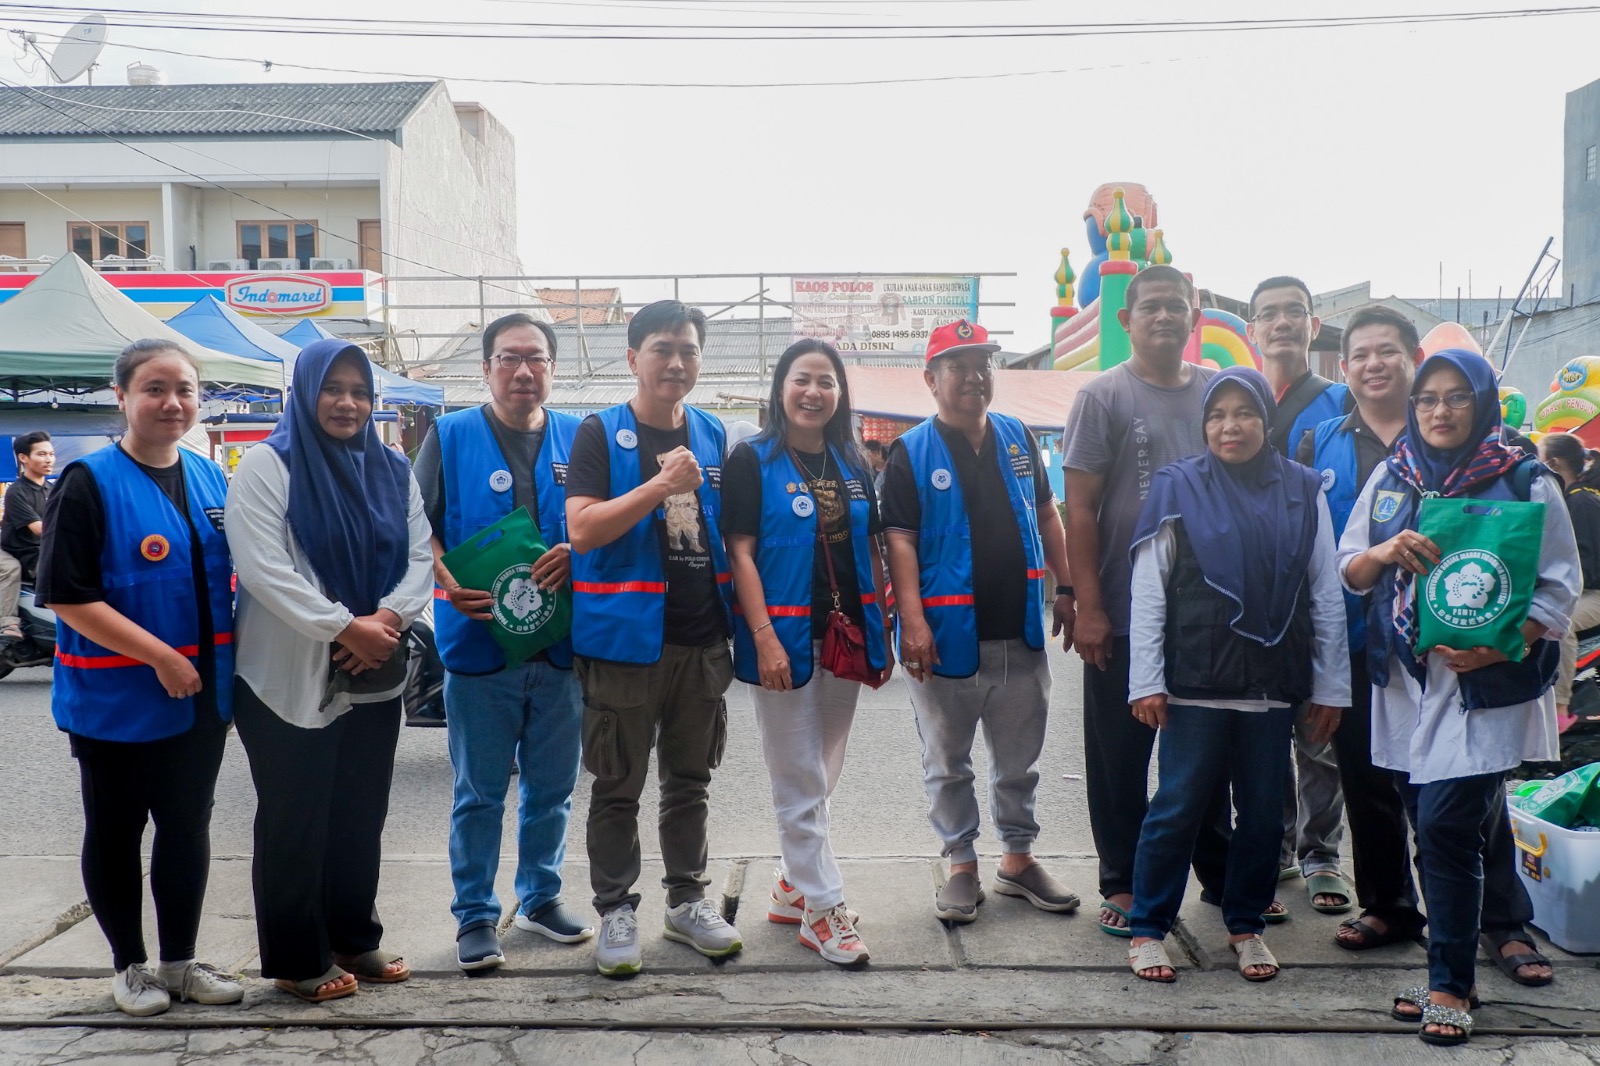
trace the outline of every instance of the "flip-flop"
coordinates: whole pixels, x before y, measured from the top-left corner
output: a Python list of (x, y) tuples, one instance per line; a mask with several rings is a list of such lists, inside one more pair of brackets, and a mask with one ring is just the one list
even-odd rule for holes
[[(1321, 913), (1332, 914), (1341, 914), (1350, 911), (1353, 906), (1353, 891), (1343, 877), (1337, 873), (1321, 872), (1309, 876), (1306, 880), (1307, 891), (1313, 909)], [(1318, 904), (1315, 899), (1319, 895), (1339, 895), (1346, 901), (1342, 904)]]
[(1296, 864), (1281, 868), (1278, 875), (1278, 881), (1282, 882), (1295, 879), (1302, 875), (1302, 870), (1300, 866)]
[[(1519, 975), (1517, 971), (1521, 966), (1534, 965), (1553, 966), (1551, 960), (1536, 950), (1528, 934), (1517, 931), (1483, 933), (1480, 938), (1490, 958), (1505, 975), (1517, 984), (1529, 987), (1541, 987), (1551, 984), (1554, 979), (1553, 975), (1542, 978), (1529, 978)], [(1500, 950), (1506, 943), (1528, 944), (1531, 950), (1506, 956)]]
[[(1115, 937), (1131, 939), (1133, 934), (1130, 928), (1126, 926), (1115, 926), (1103, 921), (1098, 921), (1099, 927), (1103, 932)], [(1109, 901), (1102, 901), (1099, 906), (1101, 910), (1108, 910), (1120, 916), (1125, 920), (1130, 920), (1131, 916), (1127, 910)]]
[(1358, 931), (1359, 939), (1355, 941), (1350, 941), (1335, 935), (1334, 942), (1337, 946), (1350, 951), (1361, 951), (1415, 939), (1416, 932), (1405, 930), (1396, 925), (1391, 924), (1385, 932), (1379, 932), (1362, 920), (1369, 915), (1361, 915), (1339, 923), (1341, 929), (1348, 928)]
[[(358, 980), (374, 983), (402, 983), (411, 977), (410, 967), (404, 964), (403, 956), (380, 950), (373, 950), (356, 955), (334, 955), (335, 964), (356, 975)], [(396, 961), (403, 965), (399, 971), (390, 971), (385, 968)]]
[(346, 971), (335, 964), (321, 976), (298, 981), (287, 979), (275, 979), (274, 986), (304, 1001), (312, 1003), (321, 1003), (353, 995), (357, 992), (357, 985), (354, 981), (347, 985), (327, 991), (321, 990), (321, 986), (349, 975)]

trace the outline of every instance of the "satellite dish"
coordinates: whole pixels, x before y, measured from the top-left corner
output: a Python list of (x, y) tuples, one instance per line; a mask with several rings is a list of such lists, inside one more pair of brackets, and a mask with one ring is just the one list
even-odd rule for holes
[(59, 84), (68, 83), (89, 71), (102, 51), (108, 36), (107, 21), (101, 14), (90, 14), (73, 25), (47, 61), (53, 80)]

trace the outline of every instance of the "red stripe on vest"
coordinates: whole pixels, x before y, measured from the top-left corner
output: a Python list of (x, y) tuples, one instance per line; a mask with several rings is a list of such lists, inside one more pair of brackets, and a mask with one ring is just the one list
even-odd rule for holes
[[(67, 667), (83, 669), (99, 669), (149, 665), (140, 660), (122, 655), (94, 656), (81, 656), (64, 653), (58, 647), (56, 653), (57, 660)], [(192, 658), (199, 656), (199, 645), (187, 645), (174, 649), (181, 655)], [(232, 643), (232, 633), (216, 634), (213, 645), (225, 645)]]
[(975, 600), (972, 594), (960, 595), (938, 596), (924, 598), (921, 604), (925, 607), (939, 607), (973, 605)]
[(665, 594), (667, 585), (663, 582), (631, 581), (633, 582), (600, 583), (596, 582), (573, 582), (573, 592), (599, 594), (614, 594), (636, 592)]

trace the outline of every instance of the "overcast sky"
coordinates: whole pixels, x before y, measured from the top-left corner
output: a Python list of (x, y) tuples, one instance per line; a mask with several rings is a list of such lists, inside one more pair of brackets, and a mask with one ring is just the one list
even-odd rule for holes
[[(1319, 292), (1370, 279), (1376, 295), (1430, 296), (1470, 285), (1478, 297), (1517, 289), (1547, 236), (1560, 252), (1563, 95), (1600, 77), (1600, 13), (1435, 24), (1033, 39), (885, 41), (597, 41), (389, 39), (113, 28), (95, 82), (122, 83), (126, 64), (143, 58), (174, 81), (361, 80), (354, 70), (444, 76), (453, 99), (482, 101), (517, 138), (520, 248), (529, 273), (652, 274), (758, 271), (997, 271), (1019, 276), (985, 283), (983, 297), (1019, 304), (983, 313), (990, 326), (1016, 330), (1008, 349), (1044, 343), (1058, 248), (1087, 260), (1081, 212), (1099, 182), (1138, 181), (1152, 189), (1175, 261), (1203, 286), (1243, 298), (1261, 276), (1295, 272)], [(1481, 0), (1350, 0), (1298, 3), (1021, 0), (829, 2), (825, 0), (455, 0), (451, 3), (275, 0), (270, 6), (225, 0), (121, 0), (119, 8), (458, 21), (871, 25), (987, 24), (1459, 12), (1495, 9)], [(566, 82), (801, 82), (790, 88), (543, 87), (461, 81), (466, 75)], [(0, 51), (0, 78), (42, 85), (42, 74), (10, 44)], [(1015, 75), (965, 80), (830, 87), (834, 82), (958, 75)], [(274, 61), (275, 67), (157, 53), (155, 48)], [(0, 28), (22, 27), (25, 13), (0, 1)], [(638, 284), (624, 289), (630, 300), (656, 295)], [(346, 72), (293, 69), (291, 62)]]

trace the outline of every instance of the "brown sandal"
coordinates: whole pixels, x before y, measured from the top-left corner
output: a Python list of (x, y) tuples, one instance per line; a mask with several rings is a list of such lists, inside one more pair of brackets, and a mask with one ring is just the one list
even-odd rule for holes
[[(400, 983), (409, 979), (412, 973), (400, 955), (376, 949), (356, 955), (334, 955), (335, 963), (356, 976), (358, 980), (374, 983)], [(391, 964), (401, 962), (401, 969), (393, 971), (387, 969)]]
[(350, 975), (336, 964), (321, 976), (298, 981), (287, 979), (275, 979), (274, 986), (310, 1003), (321, 1003), (353, 995), (357, 992), (358, 985), (353, 981), (348, 986), (340, 986), (330, 990), (323, 990), (322, 986)]

